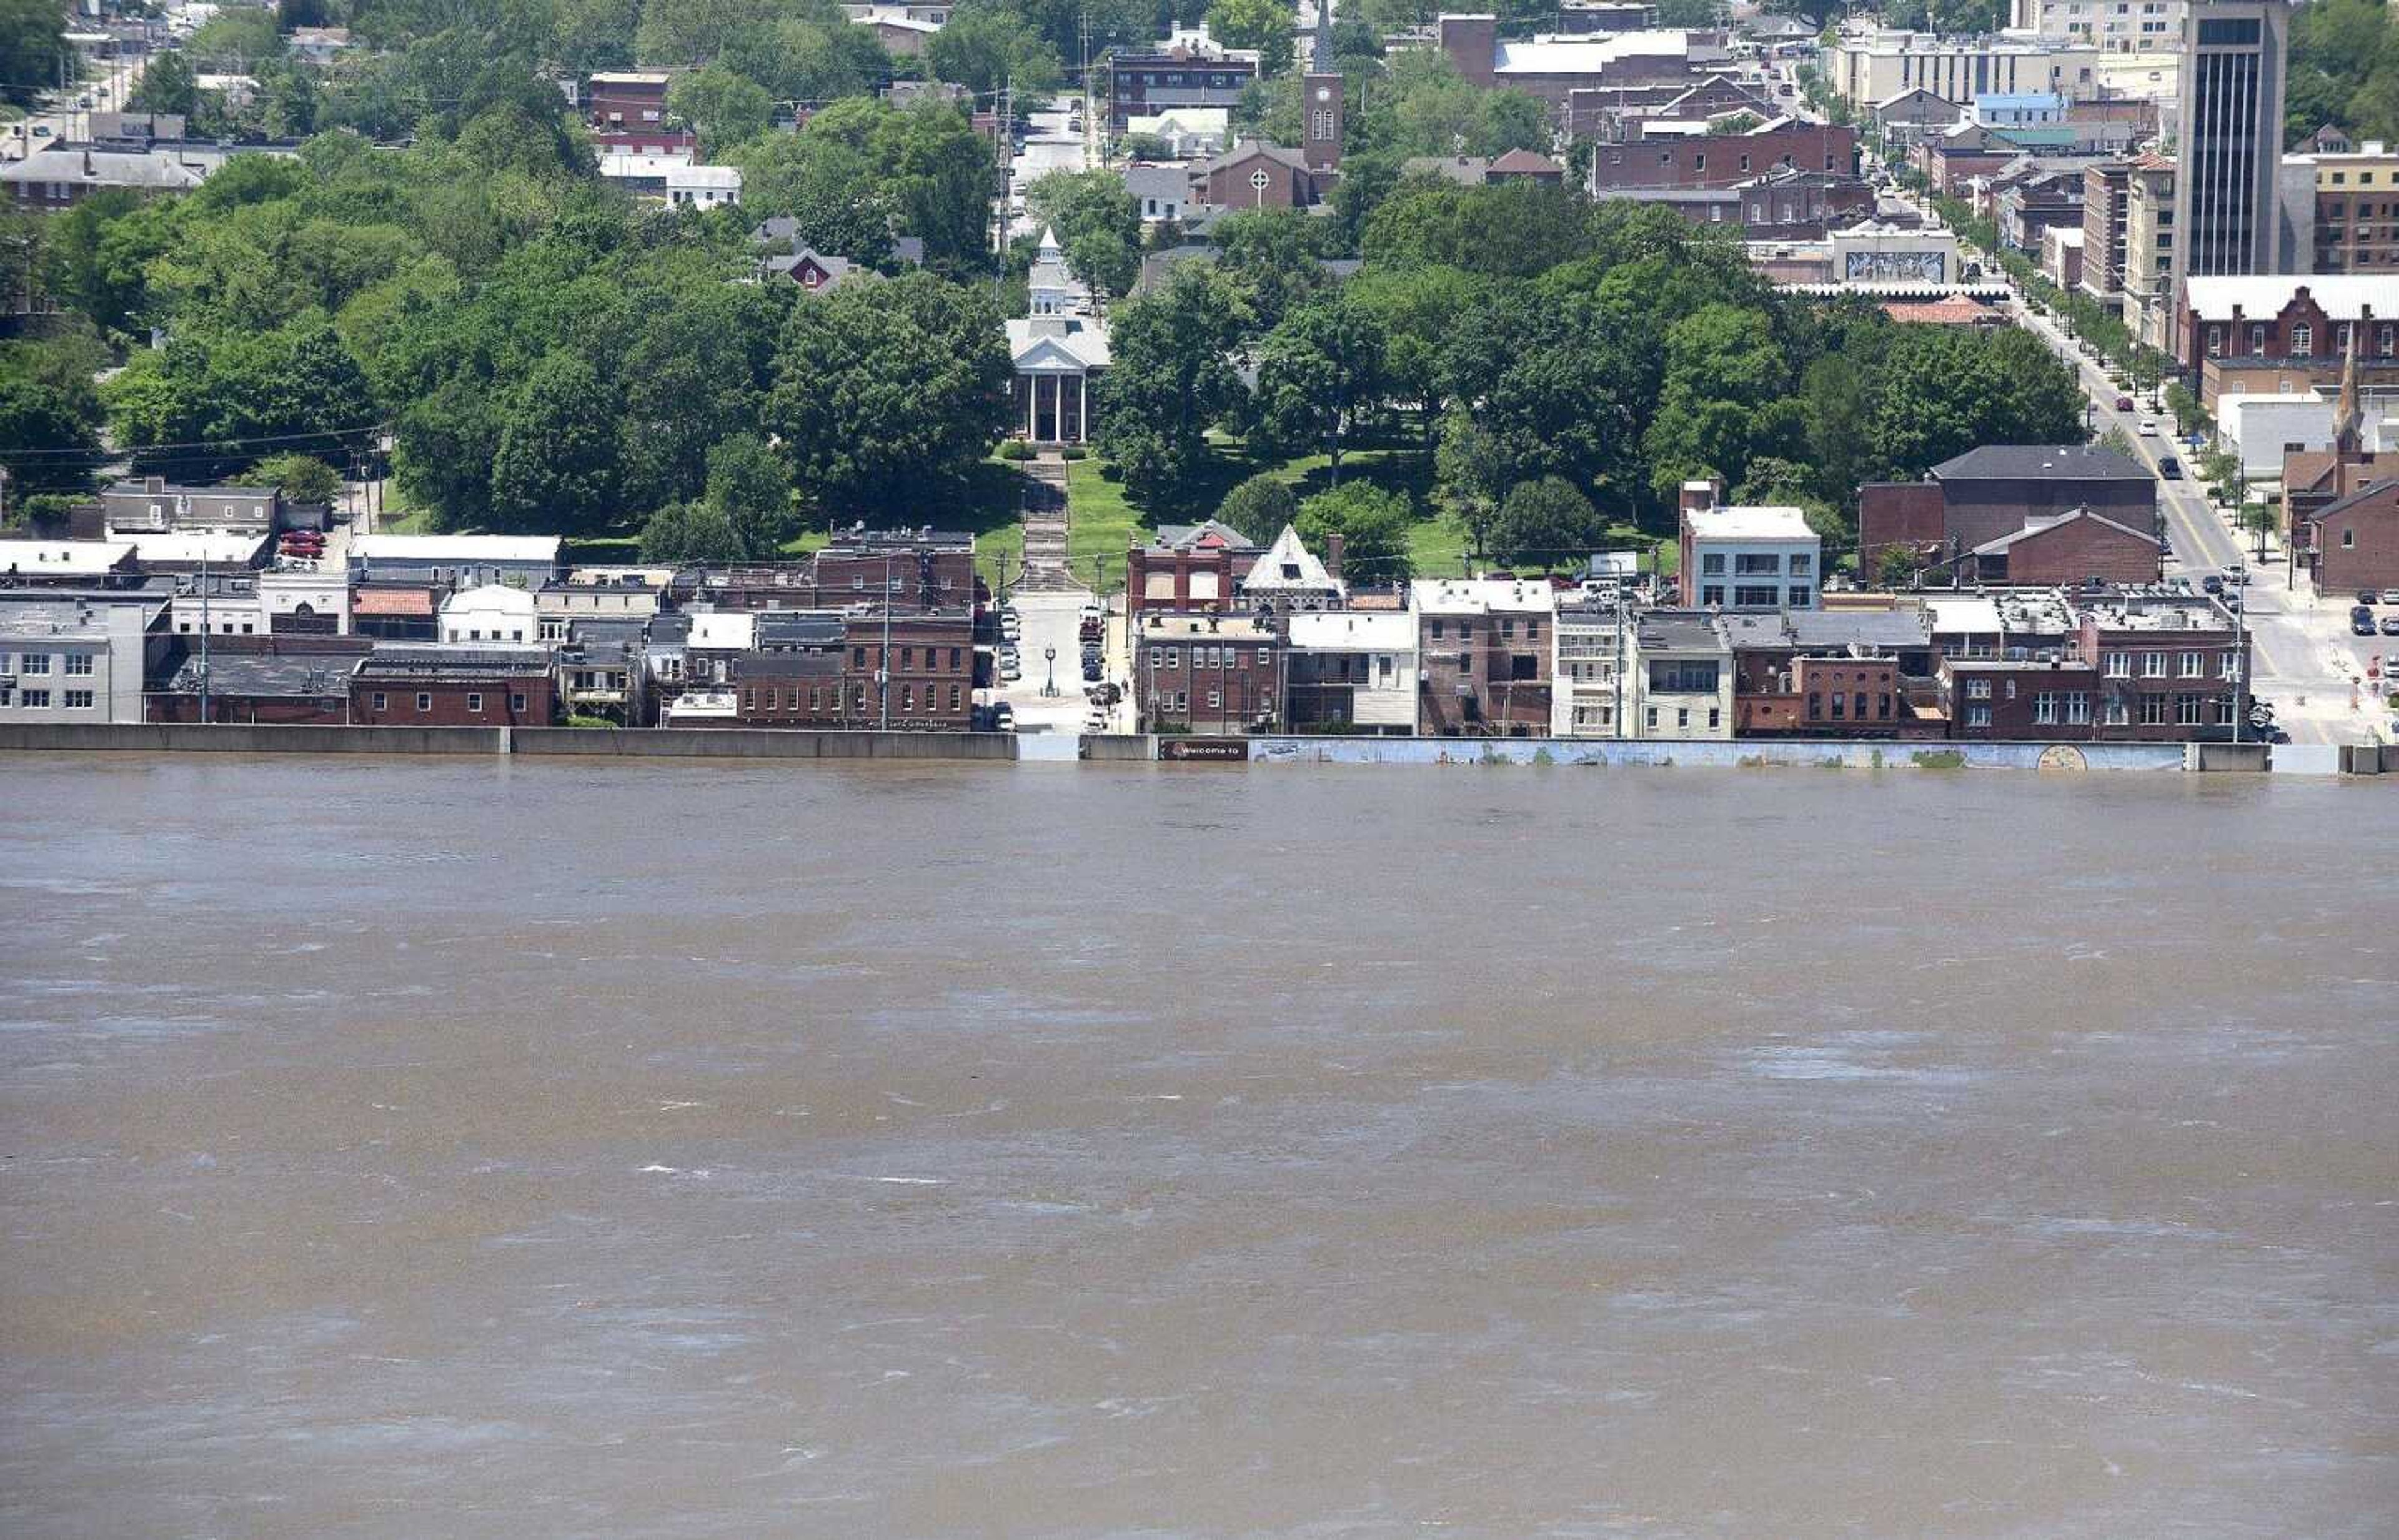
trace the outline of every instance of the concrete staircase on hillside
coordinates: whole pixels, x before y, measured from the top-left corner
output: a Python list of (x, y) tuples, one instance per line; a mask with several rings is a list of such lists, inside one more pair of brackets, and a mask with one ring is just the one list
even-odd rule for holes
[(1068, 500), (1066, 492), (1067, 469), (1064, 461), (1044, 459), (1024, 464), (1022, 467), (1027, 478), (1022, 493), (1024, 530), (1023, 573), (1016, 589), (1026, 592), (1066, 592), (1082, 590), (1067, 568)]

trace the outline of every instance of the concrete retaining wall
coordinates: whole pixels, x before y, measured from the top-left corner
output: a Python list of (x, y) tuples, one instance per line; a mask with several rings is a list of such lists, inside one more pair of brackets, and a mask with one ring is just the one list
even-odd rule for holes
[(1085, 736), (1081, 740), (1081, 758), (1094, 762), (1145, 762), (1159, 758), (1159, 741), (1155, 736), (1132, 735), (1106, 735), (1103, 736)]
[(1015, 738), (1006, 734), (839, 732), (756, 729), (517, 728), (512, 733), (512, 751), (518, 755), (733, 758), (1009, 761), (1015, 757)]
[(1252, 763), (1280, 763), (1558, 764), (1609, 766), (1810, 767), (1868, 769), (2029, 769), (2135, 771), (2178, 771), (2186, 767), (2183, 744), (1868, 743), (1839, 740), (1607, 740), (1530, 738), (1485, 739), (1261, 737), (1251, 740)]
[(505, 751), (503, 729), (467, 727), (403, 727), (209, 724), (0, 723), (0, 750), (23, 750), (275, 753), (497, 754)]

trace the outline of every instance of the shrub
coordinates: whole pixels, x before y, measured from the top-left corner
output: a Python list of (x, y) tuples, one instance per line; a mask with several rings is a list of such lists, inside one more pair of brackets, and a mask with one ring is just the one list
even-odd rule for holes
[(997, 452), (1001, 459), (1015, 462), (1028, 461), (1037, 457), (1037, 452), (1032, 444), (1022, 440), (1010, 439), (1003, 442)]

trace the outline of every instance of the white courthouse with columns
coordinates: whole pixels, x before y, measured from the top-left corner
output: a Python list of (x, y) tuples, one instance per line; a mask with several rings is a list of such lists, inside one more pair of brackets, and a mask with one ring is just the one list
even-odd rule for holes
[(1030, 316), (1006, 322), (1014, 374), (1015, 431), (1036, 444), (1082, 444), (1092, 439), (1094, 386), (1110, 361), (1107, 335), (1089, 288), (1073, 275), (1049, 229), (1043, 230), (1038, 255), (1027, 278)]

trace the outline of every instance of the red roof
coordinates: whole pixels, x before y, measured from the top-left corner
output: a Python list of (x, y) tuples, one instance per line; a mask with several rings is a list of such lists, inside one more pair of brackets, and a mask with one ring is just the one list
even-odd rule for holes
[(432, 616), (435, 613), (431, 592), (426, 589), (407, 588), (361, 588), (355, 594), (352, 607), (354, 615), (387, 616)]
[(1893, 321), (1922, 324), (1964, 325), (1978, 324), (1997, 317), (1997, 313), (1989, 306), (1968, 296), (1952, 294), (1935, 302), (1889, 302), (1880, 306), (1886, 316)]

